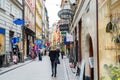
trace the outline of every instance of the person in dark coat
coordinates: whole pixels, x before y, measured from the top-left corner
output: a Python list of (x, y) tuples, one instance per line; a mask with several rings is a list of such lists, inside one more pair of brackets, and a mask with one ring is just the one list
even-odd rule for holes
[(63, 49), (61, 52), (61, 57), (63, 60), (64, 53)]
[(42, 55), (40, 49), (38, 51), (38, 57), (41, 62), (42, 60)]
[(50, 76), (54, 77), (52, 76), (56, 77), (57, 71), (57, 63), (54, 61), (57, 59), (59, 59), (59, 53), (57, 52), (55, 47), (52, 47), (49, 53), (49, 55), (51, 63), (52, 71), (52, 75)]

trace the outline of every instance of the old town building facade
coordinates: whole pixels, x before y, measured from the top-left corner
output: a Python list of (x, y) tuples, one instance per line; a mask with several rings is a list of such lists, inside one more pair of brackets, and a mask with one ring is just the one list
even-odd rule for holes
[[(96, 9), (95, 5), (96, 7), (96, 2), (91, 0), (83, 0), (79, 1), (79, 3), (75, 13), (74, 16), (71, 26), (71, 28), (70, 32), (73, 34), (74, 38), (73, 49), (77, 51), (75, 51), (73, 52), (75, 57), (74, 57), (76, 62), (78, 63), (76, 64), (81, 71), (82, 68), (82, 71), (80, 73), (80, 77), (84, 75), (83, 79), (87, 79), (89, 78), (91, 80), (98, 80), (98, 68), (97, 51), (97, 27), (96, 29), (97, 23), (96, 25), (97, 21)], [(83, 74), (81, 74), (82, 73), (83, 71)]]
[(36, 0), (24, 0), (24, 19), (26, 23), (25, 22), (24, 35), (24, 52), (23, 52), (25, 57), (28, 56), (29, 52), (29, 48), (30, 44), (33, 44), (35, 39), (35, 4)]
[(21, 0), (15, 0), (17, 1), (13, 0), (12, 1), (10, 0), (0, 0), (0, 46), (1, 44), (0, 48), (1, 46), (0, 55), (0, 66), (4, 65), (5, 63), (6, 65), (6, 52), (12, 52), (12, 47), (13, 43), (12, 41), (13, 37), (15, 39), (19, 39), (19, 41), (17, 43), (20, 49), (23, 47), (21, 47), (22, 45), (21, 41), (22, 37), (22, 33), (21, 26), (16, 25), (12, 22), (16, 19), (23, 19), (22, 10), (23, 12), (23, 5)]

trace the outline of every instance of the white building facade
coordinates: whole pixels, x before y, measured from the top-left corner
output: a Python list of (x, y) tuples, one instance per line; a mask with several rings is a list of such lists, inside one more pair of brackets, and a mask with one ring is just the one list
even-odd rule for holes
[[(19, 37), (19, 39), (21, 42), (22, 34), (21, 26), (18, 26), (13, 23), (14, 20), (17, 19), (22, 19), (23, 15), (22, 17), (22, 11), (23, 9), (22, 4), (22, 0), (0, 0), (0, 39), (1, 49), (2, 49), (0, 53), (0, 55), (5, 55), (6, 51), (12, 51), (12, 44), (11, 39), (15, 37)], [(19, 46), (21, 46), (20, 42), (19, 44)], [(3, 61), (4, 59), (5, 58), (1, 59)], [(3, 62), (0, 63), (3, 64)]]

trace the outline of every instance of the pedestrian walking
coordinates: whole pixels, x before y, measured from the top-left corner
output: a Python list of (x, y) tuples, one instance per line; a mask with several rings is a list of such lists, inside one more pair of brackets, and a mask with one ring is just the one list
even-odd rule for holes
[(19, 48), (17, 44), (14, 44), (12, 48), (13, 48), (13, 61), (16, 65), (17, 64), (19, 60), (20, 63), (20, 55)]
[(38, 51), (38, 57), (41, 62), (42, 60), (42, 55), (40, 49)]
[(33, 49), (31, 52), (31, 57), (34, 61), (35, 57), (35, 54)]
[(35, 59), (37, 56), (38, 46), (35, 44), (33, 48), (34, 54)]
[(16, 65), (18, 62), (18, 57), (15, 53), (13, 56), (13, 61)]
[(63, 49), (61, 52), (61, 57), (63, 60), (64, 53)]
[(52, 47), (51, 48), (51, 49), (49, 53), (49, 55), (51, 63), (52, 71), (52, 75), (50, 76), (54, 77), (52, 76), (56, 77), (57, 71), (57, 64), (60, 63), (59, 58), (59, 53), (57, 51), (55, 46), (54, 46)]

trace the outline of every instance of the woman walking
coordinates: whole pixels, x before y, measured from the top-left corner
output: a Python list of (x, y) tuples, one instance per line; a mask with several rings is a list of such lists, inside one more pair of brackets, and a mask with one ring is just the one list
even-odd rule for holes
[(56, 48), (57, 47), (53, 46), (50, 51), (49, 54), (50, 59), (51, 63), (52, 71), (52, 75), (50, 76), (54, 77), (52, 76), (56, 77), (57, 71), (57, 65), (59, 62), (59, 54), (56, 50)]
[(38, 51), (38, 57), (41, 62), (42, 60), (42, 55), (40, 49)]

